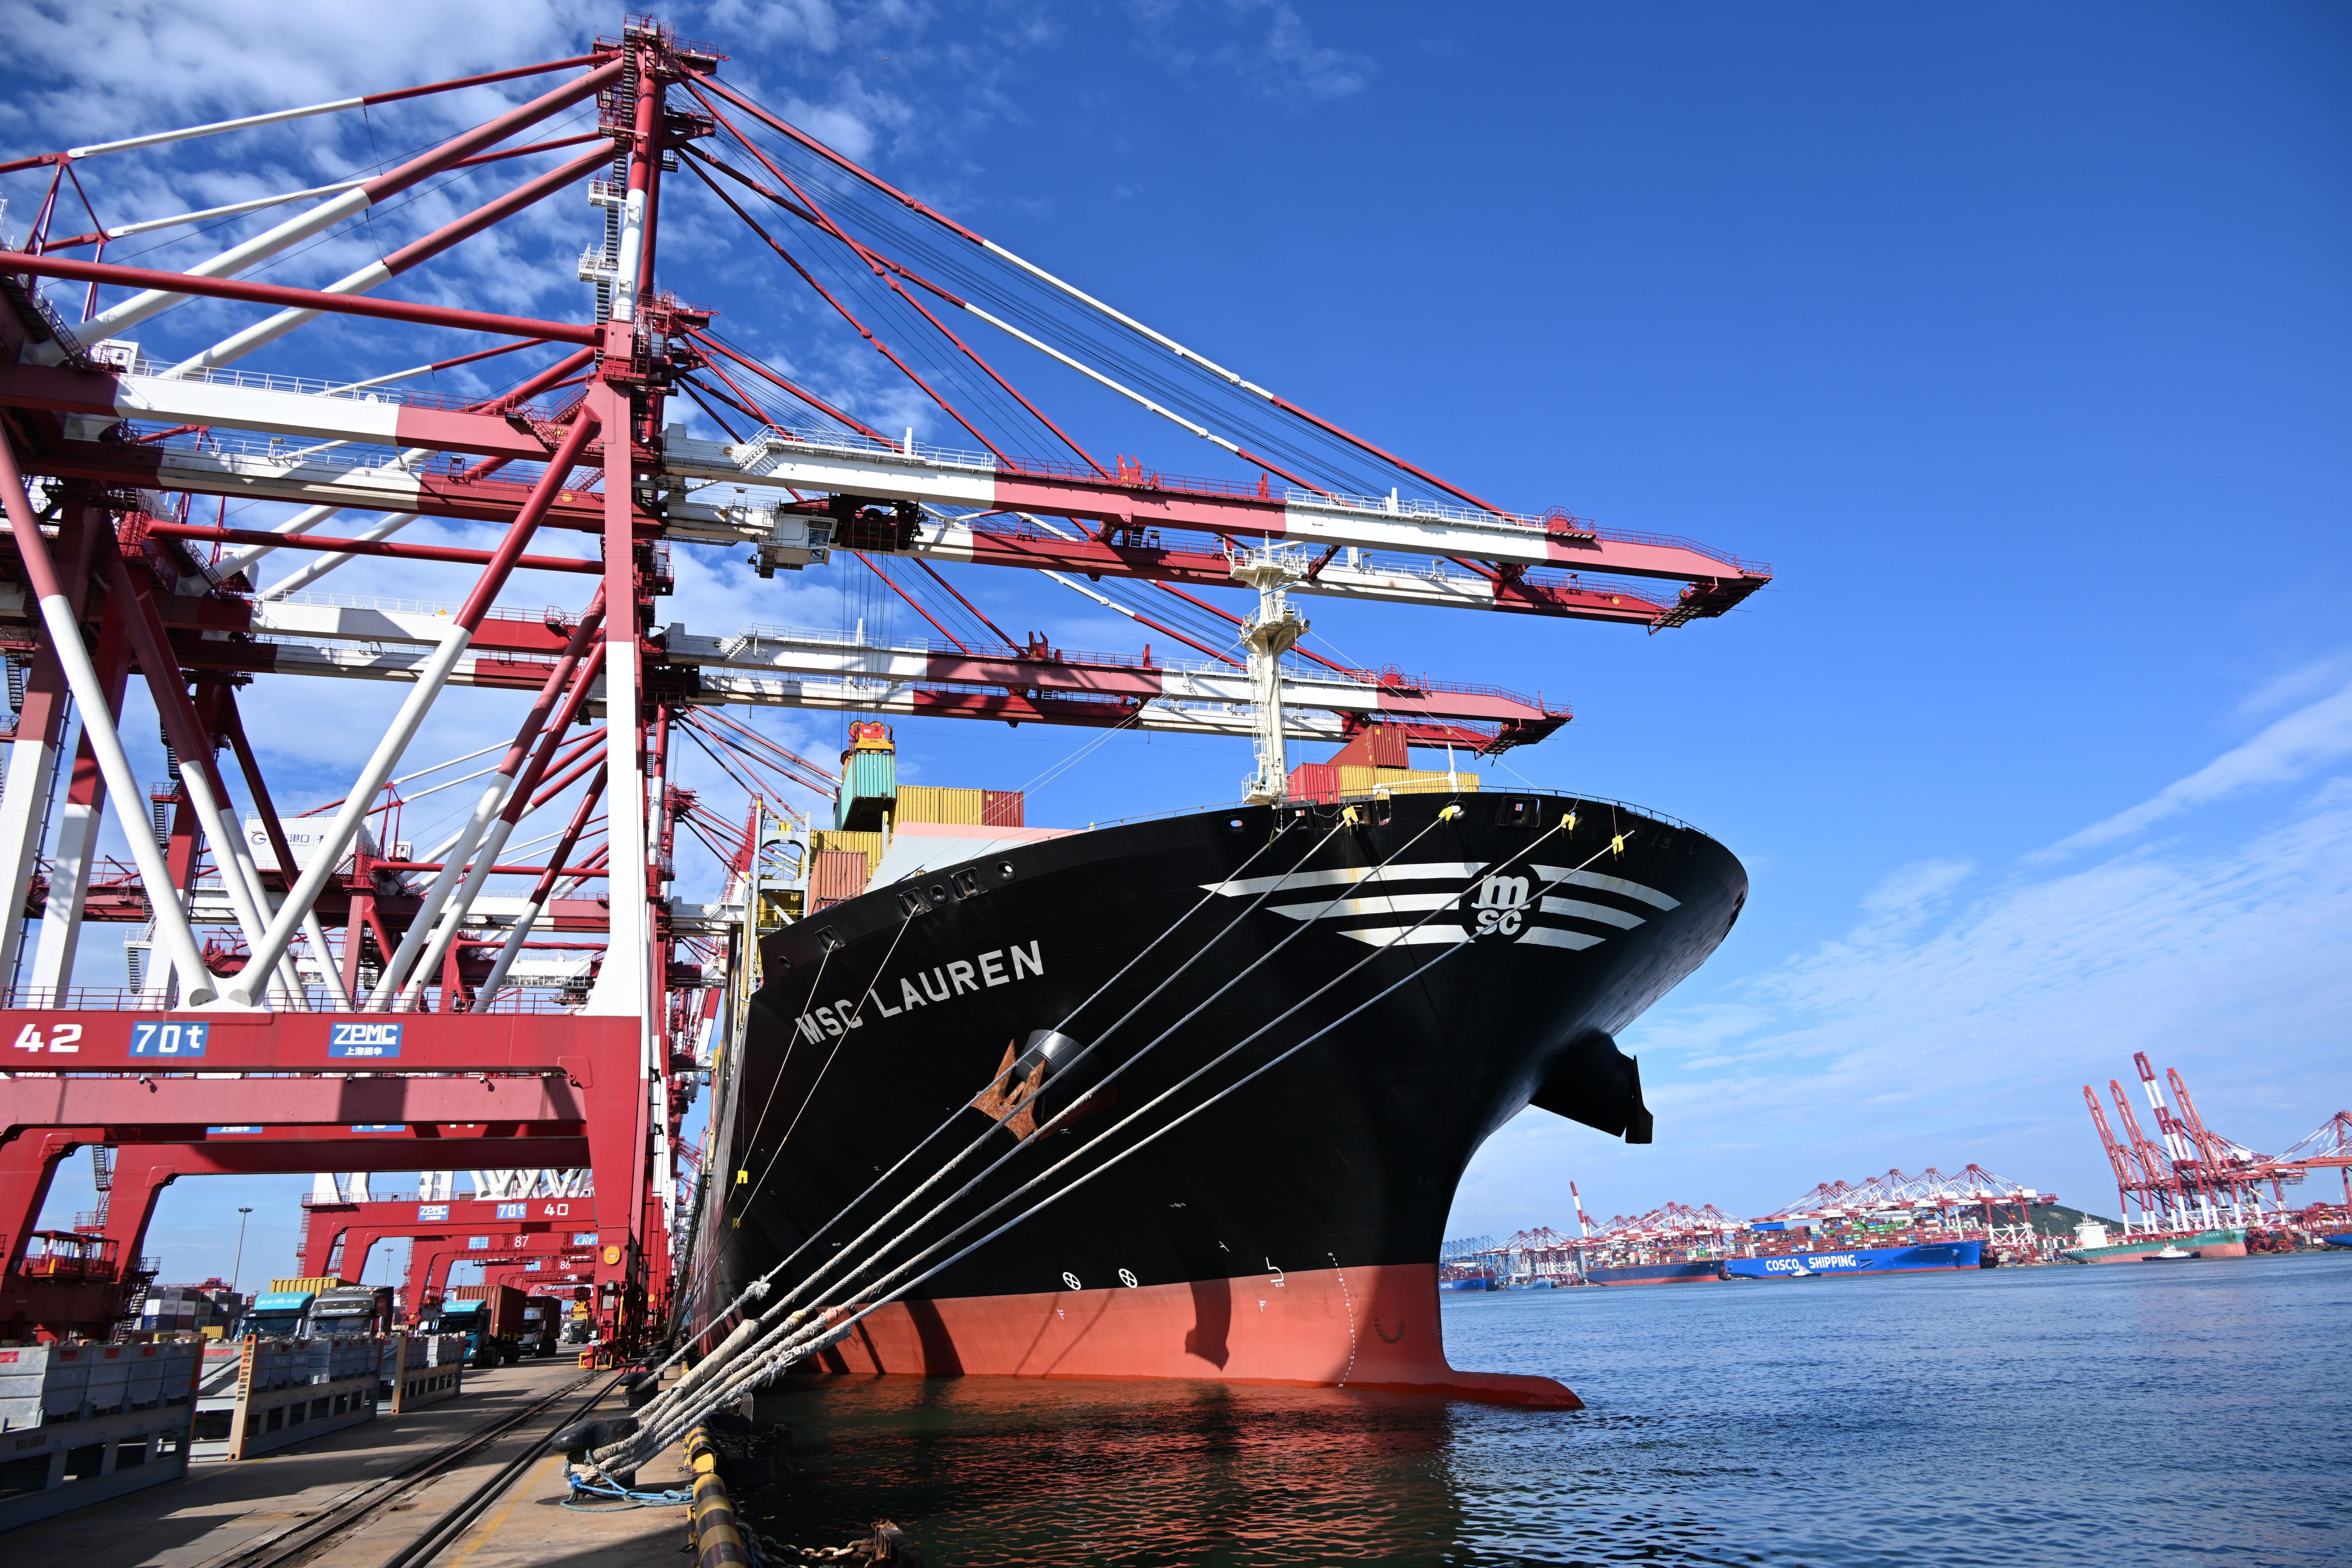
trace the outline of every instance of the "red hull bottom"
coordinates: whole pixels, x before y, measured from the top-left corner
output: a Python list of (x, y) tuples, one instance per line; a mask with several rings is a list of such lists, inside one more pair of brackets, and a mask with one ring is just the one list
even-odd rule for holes
[(849, 1337), (820, 1358), (837, 1373), (1210, 1380), (1245, 1384), (1330, 1386), (1428, 1394), (1487, 1403), (1572, 1409), (1583, 1405), (1563, 1384), (1541, 1376), (1458, 1372), (1444, 1359), (1434, 1264), (1262, 1274), (1183, 1284), (894, 1302), (860, 1322)]

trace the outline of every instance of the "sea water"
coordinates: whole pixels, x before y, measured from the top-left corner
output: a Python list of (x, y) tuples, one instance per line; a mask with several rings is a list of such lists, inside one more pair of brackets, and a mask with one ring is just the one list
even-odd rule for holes
[(1160, 1383), (807, 1378), (760, 1401), (758, 1416), (792, 1426), (796, 1479), (743, 1500), (759, 1528), (794, 1545), (841, 1544), (885, 1517), (908, 1527), (933, 1568), (1029, 1563), (1293, 1565), (1322, 1563), (1835, 1564), (2323, 1564), (2352, 1560), (2352, 1254), (1447, 1296), (1444, 1304), (1448, 1358), (1459, 1368), (1550, 1374), (1579, 1392), (1582, 1412), (1532, 1411), (1369, 1393)]

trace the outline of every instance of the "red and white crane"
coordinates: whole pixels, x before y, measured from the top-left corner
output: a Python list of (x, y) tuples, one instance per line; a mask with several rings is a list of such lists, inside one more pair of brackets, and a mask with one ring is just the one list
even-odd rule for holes
[[(2278, 1155), (2263, 1154), (2208, 1127), (2179, 1070), (2167, 1068), (2162, 1085), (2146, 1053), (2135, 1053), (2134, 1062), (2159, 1137), (2145, 1137), (2122, 1084), (2112, 1079), (2108, 1089), (2126, 1137), (2117, 1140), (2095, 1094), (2087, 1085), (2083, 1091), (2099, 1139), (2113, 1168), (2127, 1231), (2182, 1236), (2220, 1226), (2260, 1228), (2286, 1225), (2294, 1215), (2286, 1189), (2303, 1183), (2312, 1170), (2352, 1171), (2352, 1112), (2340, 1112)], [(2352, 1174), (2346, 1174), (2346, 1208), (2352, 1211)]]

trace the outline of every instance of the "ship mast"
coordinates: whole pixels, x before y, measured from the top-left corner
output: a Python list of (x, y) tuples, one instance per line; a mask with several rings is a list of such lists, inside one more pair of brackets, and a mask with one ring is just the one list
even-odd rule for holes
[(1259, 590), (1259, 608), (1241, 635), (1247, 650), (1255, 731), (1254, 748), (1255, 769), (1244, 797), (1250, 804), (1280, 803), (1285, 797), (1288, 774), (1282, 701), (1281, 658), (1308, 629), (1308, 624), (1286, 605), (1286, 589), (1307, 575), (1306, 555), (1302, 551), (1262, 544), (1235, 558), (1231, 568), (1234, 578)]

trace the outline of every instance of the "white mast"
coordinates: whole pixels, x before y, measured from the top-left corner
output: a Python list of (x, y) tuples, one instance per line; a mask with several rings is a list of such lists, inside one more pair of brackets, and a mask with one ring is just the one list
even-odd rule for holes
[(1306, 576), (1305, 552), (1265, 544), (1235, 558), (1231, 567), (1233, 576), (1260, 591), (1259, 611), (1242, 634), (1248, 651), (1255, 735), (1254, 746), (1255, 769), (1244, 797), (1251, 804), (1279, 803), (1286, 797), (1287, 776), (1286, 734), (1281, 699), (1281, 657), (1308, 630), (1308, 623), (1291, 611), (1284, 595), (1286, 588)]

